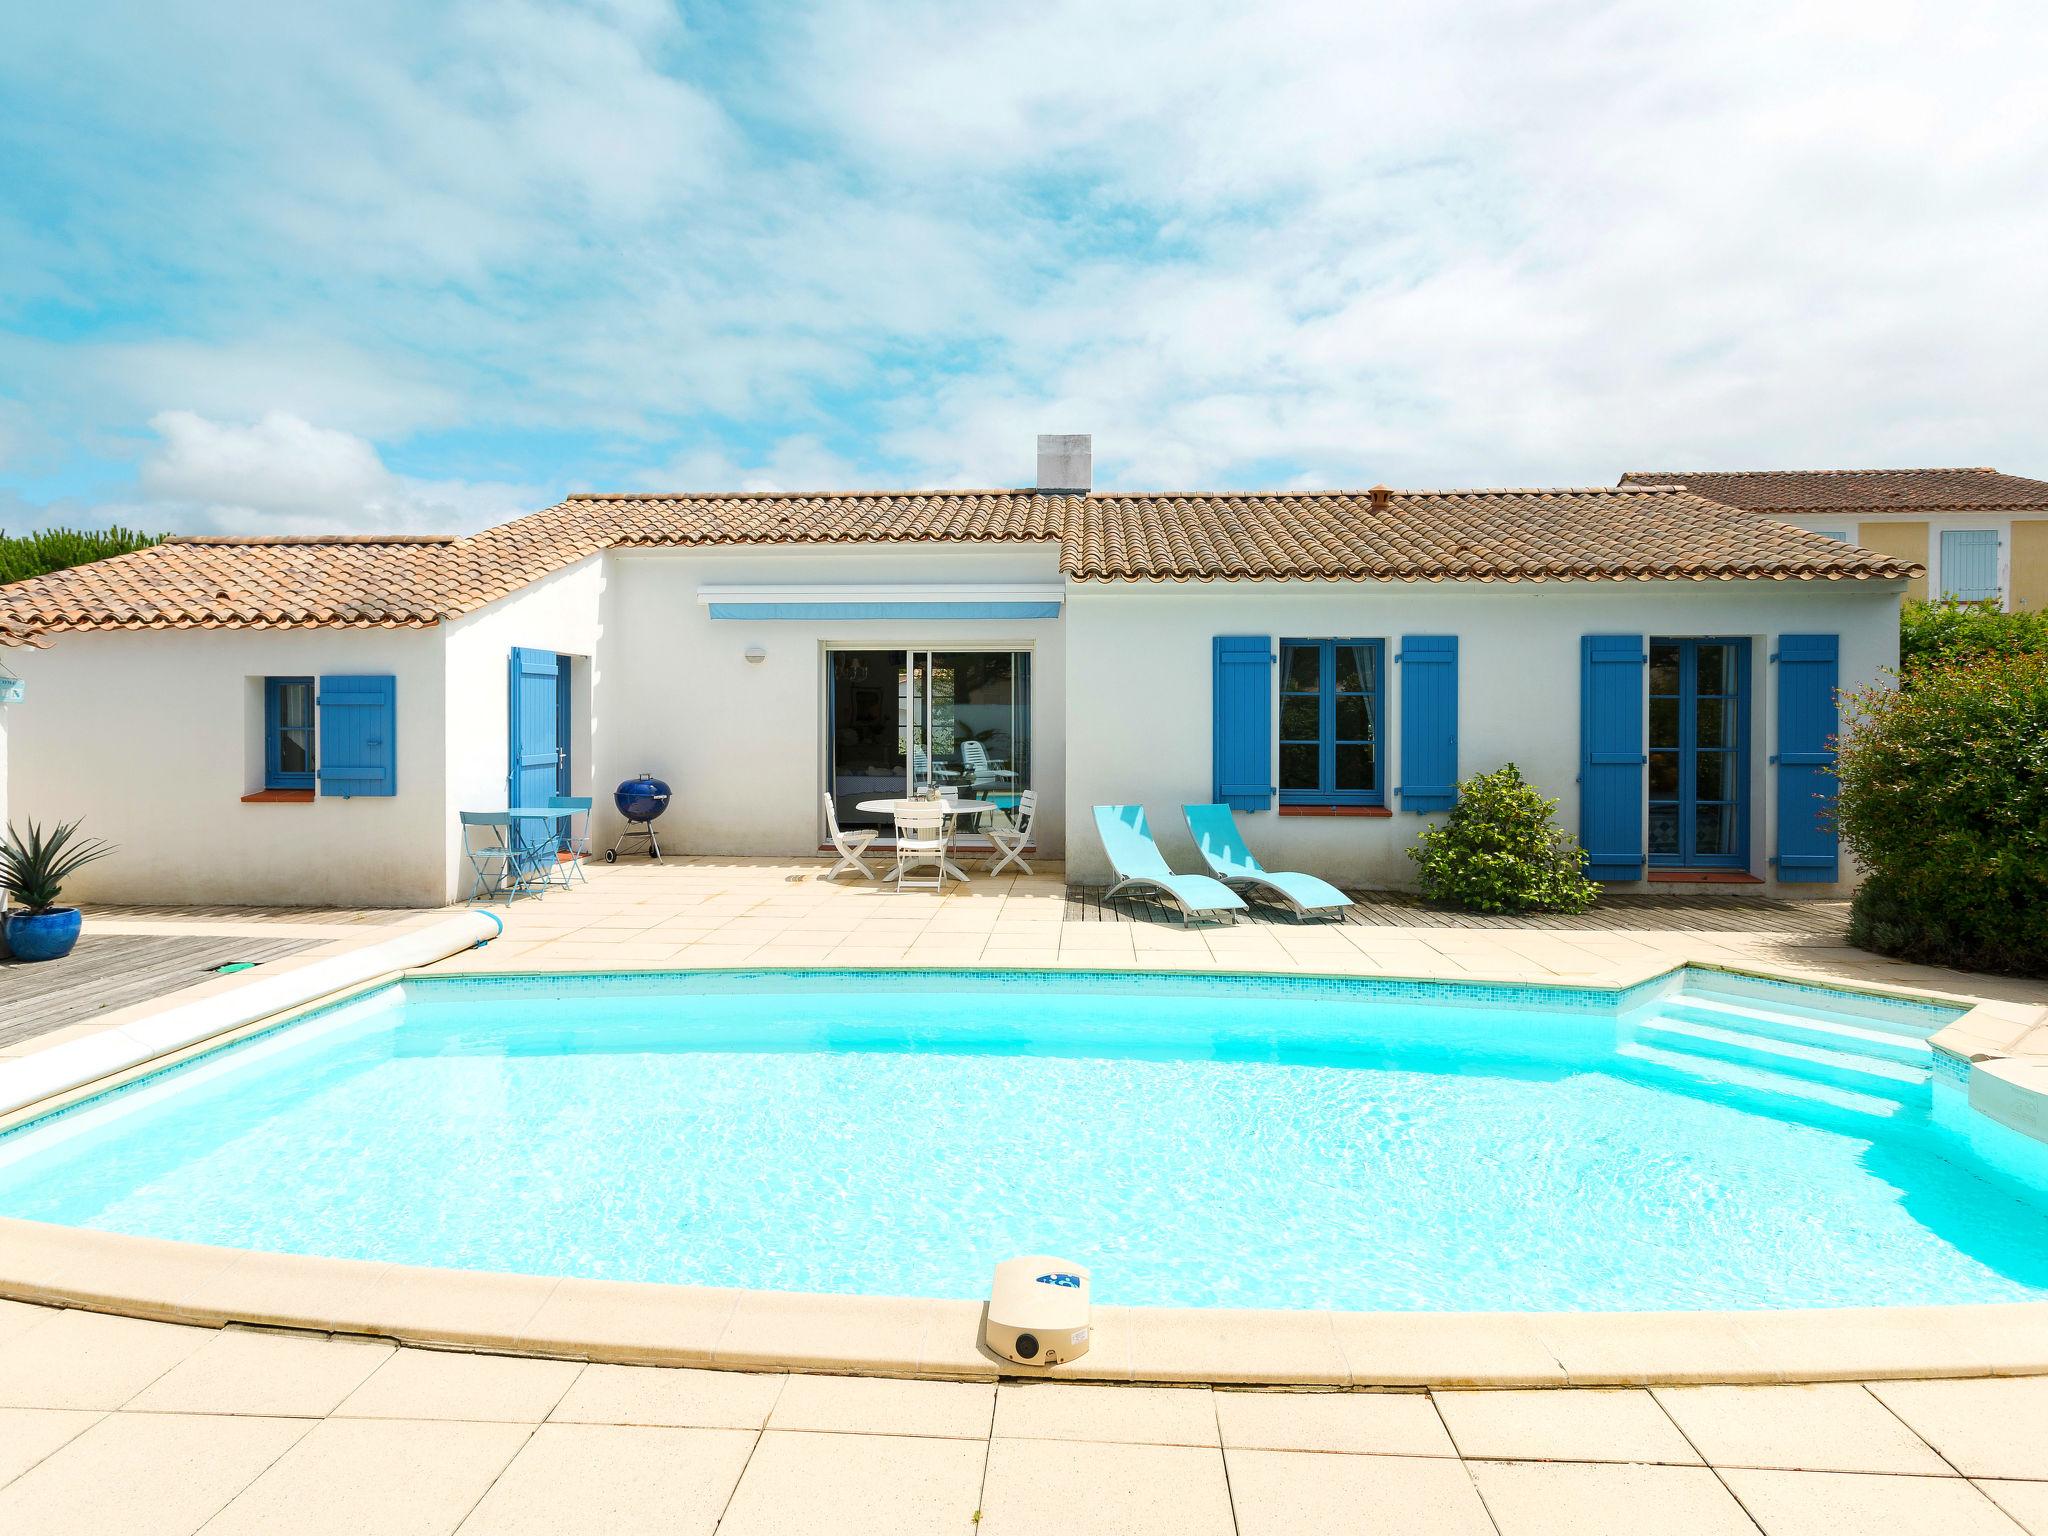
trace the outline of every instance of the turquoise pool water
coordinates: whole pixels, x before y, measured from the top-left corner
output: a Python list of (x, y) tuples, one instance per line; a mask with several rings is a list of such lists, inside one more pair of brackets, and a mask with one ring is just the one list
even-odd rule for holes
[(765, 972), (722, 976), (421, 982), (387, 989), (0, 1137), (0, 1214), (199, 1242), (430, 1265), (793, 1290), (977, 1297), (1000, 1257), (1045, 1250), (1091, 1263), (1102, 1303), (1404, 1309), (1661, 1309), (2024, 1300), (2048, 1296), (2048, 1170), (1958, 1132), (1938, 1109), (1924, 1041), (1954, 1010), (1876, 1003), (1779, 984), (1691, 980), (1624, 993), (1259, 978)]

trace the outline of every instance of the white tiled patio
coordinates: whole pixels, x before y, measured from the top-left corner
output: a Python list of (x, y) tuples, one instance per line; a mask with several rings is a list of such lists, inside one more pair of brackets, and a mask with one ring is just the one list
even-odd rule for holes
[(0, 1528), (12, 1536), (447, 1533), (719, 1533), (723, 1536), (1047, 1532), (1071, 1536), (1263, 1536), (1312, 1531), (1521, 1536), (1755, 1535), (2048, 1536), (2048, 1378), (1597, 1390), (1313, 1394), (1182, 1387), (940, 1382), (705, 1371), (435, 1352), (364, 1341), (234, 1328), (217, 1331), (0, 1302)]
[[(588, 882), (491, 909), (506, 922), (502, 939), (444, 962), (443, 970), (580, 971), (747, 966), (987, 966), (1295, 971), (1332, 974), (1625, 984), (1684, 960), (1853, 984), (1873, 984), (2048, 1004), (2048, 983), (1904, 964), (1849, 947), (1841, 934), (1847, 903), (1753, 905), (1727, 897), (1728, 927), (1714, 928), (1709, 917), (1673, 926), (1641, 904), (1567, 928), (1505, 918), (1462, 927), (1300, 923), (1258, 915), (1235, 925), (1093, 920), (1069, 902), (1059, 866), (1038, 863), (1030, 876), (974, 877), (939, 894), (897, 891), (847, 875), (822, 881), (828, 860), (678, 858), (658, 866), (642, 861), (590, 865)], [(1794, 913), (1774, 923), (1770, 909)]]

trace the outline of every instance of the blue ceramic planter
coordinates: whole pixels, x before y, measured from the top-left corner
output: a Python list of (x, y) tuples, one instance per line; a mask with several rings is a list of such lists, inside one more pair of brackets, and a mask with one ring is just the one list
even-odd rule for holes
[(82, 923), (81, 912), (76, 908), (55, 908), (38, 913), (10, 910), (5, 916), (4, 929), (7, 942), (16, 958), (25, 961), (39, 961), (61, 958), (70, 953), (80, 934)]

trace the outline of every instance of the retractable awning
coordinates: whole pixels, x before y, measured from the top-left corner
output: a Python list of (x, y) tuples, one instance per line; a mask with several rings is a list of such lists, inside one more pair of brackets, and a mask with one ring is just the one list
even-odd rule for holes
[(1003, 620), (1058, 618), (1061, 610), (1064, 588), (1058, 583), (933, 583), (901, 585), (849, 584), (811, 585), (705, 585), (698, 588), (698, 601), (708, 606), (712, 620), (898, 620), (902, 619)]

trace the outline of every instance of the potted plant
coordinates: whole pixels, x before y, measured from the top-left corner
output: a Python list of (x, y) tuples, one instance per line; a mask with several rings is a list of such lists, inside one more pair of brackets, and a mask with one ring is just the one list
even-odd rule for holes
[(24, 835), (9, 824), (6, 840), (0, 843), (0, 887), (13, 903), (4, 917), (4, 935), (17, 960), (36, 961), (61, 958), (71, 951), (81, 931), (81, 915), (77, 908), (58, 905), (62, 883), (79, 868), (114, 851), (111, 844), (99, 839), (77, 839), (78, 822), (61, 823), (47, 834), (31, 820)]

